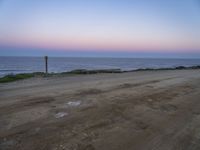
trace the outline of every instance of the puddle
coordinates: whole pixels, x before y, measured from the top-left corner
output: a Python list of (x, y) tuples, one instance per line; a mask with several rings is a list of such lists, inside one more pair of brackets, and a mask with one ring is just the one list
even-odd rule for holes
[(55, 118), (61, 118), (69, 114), (65, 112), (60, 112), (56, 114), (55, 113)]
[(81, 101), (71, 101), (67, 103), (67, 105), (72, 106), (79, 106), (81, 103)]

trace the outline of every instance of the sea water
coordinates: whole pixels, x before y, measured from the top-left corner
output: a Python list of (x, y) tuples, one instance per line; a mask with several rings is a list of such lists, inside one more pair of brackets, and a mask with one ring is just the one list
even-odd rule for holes
[[(48, 67), (49, 72), (54, 72), (56, 73), (69, 71), (77, 69), (114, 69), (129, 70), (133, 70), (141, 68), (166, 68), (171, 67), (184, 66), (188, 67), (189, 66), (200, 65), (200, 59), (167, 59), (133, 58), (78, 58), (58, 57), (49, 57), (48, 62)], [(3, 76), (9, 74), (25, 73), (38, 72), (44, 72), (45, 68), (45, 64), (44, 57), (0, 57), (0, 76)]]

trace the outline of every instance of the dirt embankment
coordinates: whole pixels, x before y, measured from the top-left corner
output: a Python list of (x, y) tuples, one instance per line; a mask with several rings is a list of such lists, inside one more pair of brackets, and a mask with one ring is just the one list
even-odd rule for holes
[(68, 77), (35, 78), (4, 84), (0, 84), (0, 149), (5, 150), (82, 150), (148, 150), (152, 149), (157, 150), (200, 150), (200, 71), (198, 70), (170, 70), (168, 71), (145, 71), (131, 73), (115, 74), (80, 75)]

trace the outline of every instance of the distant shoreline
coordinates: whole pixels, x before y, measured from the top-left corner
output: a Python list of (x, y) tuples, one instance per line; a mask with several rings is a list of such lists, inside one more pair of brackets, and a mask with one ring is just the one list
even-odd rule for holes
[(66, 72), (56, 73), (49, 73), (47, 74), (43, 72), (24, 73), (16, 74), (12, 74), (6, 75), (0, 78), (0, 83), (12, 82), (15, 81), (29, 78), (36, 77), (48, 77), (55, 76), (72, 75), (77, 75), (92, 74), (109, 73), (121, 73), (134, 72), (145, 71), (149, 71), (172, 70), (187, 70), (191, 69), (192, 70), (196, 69), (200, 69), (200, 65), (195, 65), (197, 66), (189, 66), (191, 67), (182, 66), (167, 68), (142, 68), (133, 70), (125, 71), (124, 71), (120, 69), (97, 69), (92, 70), (82, 69), (78, 69)]

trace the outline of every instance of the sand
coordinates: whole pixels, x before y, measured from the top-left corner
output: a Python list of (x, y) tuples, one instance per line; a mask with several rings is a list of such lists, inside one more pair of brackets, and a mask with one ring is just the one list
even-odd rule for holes
[(200, 150), (200, 70), (169, 70), (167, 71), (144, 71), (128, 73), (110, 74), (82, 75), (78, 75), (63, 77), (33, 78), (10, 83), (0, 84), (0, 149), (3, 150), (100, 150)]

